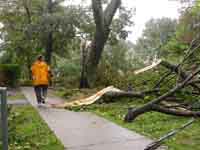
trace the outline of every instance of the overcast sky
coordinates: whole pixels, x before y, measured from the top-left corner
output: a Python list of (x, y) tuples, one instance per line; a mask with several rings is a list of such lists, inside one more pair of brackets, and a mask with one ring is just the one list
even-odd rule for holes
[[(135, 24), (135, 25), (129, 28), (132, 32), (133, 33), (129, 36), (129, 40), (132, 40), (130, 41), (134, 42), (136, 41), (138, 37), (140, 37), (144, 28), (146, 22), (152, 18), (156, 18), (169, 17), (175, 19), (173, 18), (178, 18), (179, 14), (178, 13), (178, 9), (180, 6), (180, 4), (175, 0), (122, 0), (123, 3), (127, 6), (131, 8), (136, 8), (136, 14), (133, 19)], [(73, 3), (81, 4), (81, 0), (68, 0), (68, 3), (75, 4)], [(91, 2), (91, 0), (84, 0), (86, 1), (82, 4), (90, 4)]]
[(129, 7), (136, 7), (136, 14), (133, 19), (134, 19), (135, 26), (134, 26), (130, 28), (132, 32), (132, 33), (129, 38), (132, 42), (135, 42), (138, 37), (141, 36), (143, 30), (146, 22), (152, 18), (156, 18), (169, 17), (175, 19), (173, 18), (178, 18), (179, 15), (178, 10), (180, 6), (180, 5), (177, 1), (173, 0), (124, 0)]

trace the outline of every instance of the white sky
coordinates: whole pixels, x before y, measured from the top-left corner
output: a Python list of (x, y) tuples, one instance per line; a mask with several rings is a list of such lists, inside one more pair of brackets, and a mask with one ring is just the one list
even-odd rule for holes
[(126, 0), (126, 5), (127, 3), (129, 7), (136, 7), (136, 14), (133, 19), (134, 19), (135, 26), (134, 26), (129, 29), (133, 32), (132, 33), (129, 37), (129, 41), (130, 39), (133, 43), (134, 42), (136, 41), (138, 37), (140, 37), (145, 26), (145, 23), (152, 18), (160, 18), (165, 17), (174, 18), (178, 18), (179, 15), (178, 10), (180, 6), (180, 5), (177, 1), (173, 0)]
[[(145, 26), (145, 23), (152, 18), (156, 18), (167, 17), (175, 19), (173, 18), (178, 18), (179, 14), (178, 13), (178, 9), (180, 6), (180, 4), (175, 0), (122, 0), (122, 4), (123, 3), (130, 8), (136, 8), (136, 14), (133, 18), (134, 22), (135, 25), (129, 28), (132, 32), (133, 33), (129, 35), (129, 40), (133, 42), (135, 42), (136, 41), (138, 37), (140, 37)], [(65, 3), (75, 4), (74, 3), (78, 4), (90, 4), (91, 2), (91, 0), (86, 0), (82, 3), (81, 2), (81, 0), (69, 0)]]

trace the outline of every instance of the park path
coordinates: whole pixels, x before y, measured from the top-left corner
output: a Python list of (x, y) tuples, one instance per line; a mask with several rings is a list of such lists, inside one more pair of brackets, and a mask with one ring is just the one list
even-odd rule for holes
[[(22, 91), (25, 96), (30, 103), (36, 108), (41, 116), (55, 134), (61, 141), (67, 150), (143, 150), (152, 141), (143, 136), (128, 130), (117, 125), (107, 120), (97, 116), (91, 113), (85, 112), (74, 112), (62, 109), (46, 108), (48, 107), (37, 108), (36, 101), (33, 89), (29, 87), (21, 87)], [(47, 98), (48, 103), (61, 103), (62, 101), (60, 98), (56, 97), (51, 98)]]

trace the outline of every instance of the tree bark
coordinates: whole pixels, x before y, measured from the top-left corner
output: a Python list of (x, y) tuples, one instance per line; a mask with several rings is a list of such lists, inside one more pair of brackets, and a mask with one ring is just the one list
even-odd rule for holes
[(171, 96), (177, 91), (181, 89), (196, 75), (200, 72), (200, 68), (198, 68), (195, 72), (189, 75), (183, 82), (178, 84), (173, 88), (166, 93), (157, 98), (156, 99), (149, 102), (143, 106), (139, 108), (130, 110), (128, 111), (127, 115), (126, 115), (124, 120), (127, 122), (131, 122), (132, 121), (138, 116), (142, 114), (147, 111), (150, 111), (151, 110), (153, 105), (156, 104), (160, 103), (162, 101), (168, 97)]
[[(49, 31), (47, 32), (46, 41), (45, 57), (46, 62), (50, 65), (51, 64), (51, 60), (53, 49), (53, 41), (54, 43), (53, 38), (53, 32), (52, 27), (53, 29), (51, 22), (50, 25), (50, 29), (48, 29)], [(48, 0), (47, 9), (47, 13), (50, 15), (52, 15), (53, 11), (53, 6), (54, 4), (52, 0)]]
[(107, 40), (109, 36), (110, 31), (110, 27), (113, 17), (115, 14), (121, 3), (121, 0), (111, 0), (104, 12), (103, 11), (102, 4), (101, 0), (92, 0), (92, 4), (93, 14), (96, 26), (96, 29), (93, 41), (92, 42), (91, 46), (87, 60), (87, 62), (84, 69), (85, 73), (82, 74), (81, 81), (79, 81), (86, 84), (81, 88), (88, 88), (89, 86), (93, 86), (93, 83), (94, 85), (96, 75), (97, 67), (101, 58), (102, 53)]
[(81, 76), (79, 88), (89, 88), (89, 85), (87, 81), (86, 76), (85, 74), (87, 69), (85, 68), (87, 67), (86, 64), (86, 60), (88, 51), (87, 48), (88, 48), (86, 44), (87, 41), (85, 40), (83, 41), (81, 41), (81, 43), (80, 50), (82, 54), (81, 59), (82, 57), (81, 64)]
[(151, 107), (153, 111), (155, 111), (171, 115), (186, 117), (200, 117), (200, 111), (195, 111), (197, 112), (193, 111), (186, 111), (188, 110), (184, 111), (180, 111), (175, 109), (168, 108), (158, 105), (152, 105), (152, 107)]
[(123, 91), (113, 92), (109, 92), (105, 94), (105, 97), (114, 98), (128, 97), (131, 98), (133, 97), (138, 98), (143, 98), (147, 95), (153, 94), (159, 92), (159, 90), (157, 89), (153, 90), (149, 90), (140, 92), (129, 92)]
[(46, 45), (45, 54), (45, 58), (46, 62), (50, 65), (51, 64), (51, 60), (53, 49), (53, 33), (51, 30), (47, 35)]

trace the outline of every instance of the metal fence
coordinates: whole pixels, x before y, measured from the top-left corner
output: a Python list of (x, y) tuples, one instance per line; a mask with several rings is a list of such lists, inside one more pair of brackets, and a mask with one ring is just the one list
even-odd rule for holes
[(1, 111), (0, 116), (0, 137), (1, 135), (0, 140), (0, 149), (2, 146), (2, 150), (8, 150), (8, 123), (7, 116), (8, 118), (7, 101), (7, 92), (6, 88), (2, 87), (0, 87), (0, 113)]

